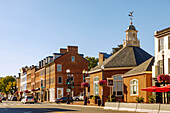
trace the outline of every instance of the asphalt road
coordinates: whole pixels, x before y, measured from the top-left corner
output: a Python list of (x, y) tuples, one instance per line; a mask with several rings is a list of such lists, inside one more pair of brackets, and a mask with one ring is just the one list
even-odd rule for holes
[(96, 107), (86, 107), (82, 105), (83, 106), (71, 105), (63, 104), (49, 103), (45, 103), (39, 104), (41, 103), (33, 104), (23, 104), (19, 102), (3, 101), (4, 102), (0, 103), (0, 113), (126, 113), (128, 112), (124, 112), (109, 110), (104, 110), (101, 106), (100, 108)]

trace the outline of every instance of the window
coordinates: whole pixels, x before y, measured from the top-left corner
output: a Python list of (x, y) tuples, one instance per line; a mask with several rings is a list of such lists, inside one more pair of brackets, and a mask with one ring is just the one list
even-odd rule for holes
[(138, 95), (138, 80), (136, 79), (134, 79), (130, 81), (130, 94), (133, 95)]
[(170, 49), (170, 36), (168, 36), (168, 49)]
[(62, 70), (62, 65), (61, 64), (57, 64), (57, 72), (61, 72)]
[(163, 74), (163, 60), (159, 60), (161, 61), (158, 61), (158, 74)]
[(94, 84), (94, 95), (99, 95), (99, 86), (98, 81), (99, 83), (99, 77), (94, 77), (93, 86)]
[(164, 49), (164, 38), (160, 38), (162, 39), (159, 39), (158, 46), (158, 51), (162, 51), (160, 50)]
[(58, 77), (58, 84), (62, 84), (62, 77)]
[(75, 56), (72, 56), (71, 59), (72, 62), (76, 61), (75, 60)]
[(113, 93), (115, 96), (119, 96), (123, 95), (123, 79), (121, 75), (114, 75), (113, 78), (114, 78), (113, 89)]

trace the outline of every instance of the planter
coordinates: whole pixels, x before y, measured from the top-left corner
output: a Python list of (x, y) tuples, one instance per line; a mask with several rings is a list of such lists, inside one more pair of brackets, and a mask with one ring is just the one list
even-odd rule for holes
[(90, 100), (90, 104), (96, 104), (95, 99), (88, 99)]

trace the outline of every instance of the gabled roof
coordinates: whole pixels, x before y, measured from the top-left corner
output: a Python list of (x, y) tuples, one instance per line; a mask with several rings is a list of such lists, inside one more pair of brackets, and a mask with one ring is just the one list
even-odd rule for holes
[(136, 67), (124, 74), (124, 77), (128, 76), (132, 76), (133, 75), (142, 73), (148, 71), (152, 71), (152, 67), (154, 63), (154, 57), (151, 57), (151, 58), (144, 62), (138, 66)]
[(111, 56), (103, 62), (99, 64), (99, 65), (92, 69), (90, 70), (92, 71), (96, 70), (101, 69), (102, 64), (104, 67), (105, 68), (123, 67), (130, 67), (137, 66), (147, 60), (152, 57), (152, 56), (145, 51), (139, 47), (128, 46), (126, 47), (125, 47), (120, 50)]

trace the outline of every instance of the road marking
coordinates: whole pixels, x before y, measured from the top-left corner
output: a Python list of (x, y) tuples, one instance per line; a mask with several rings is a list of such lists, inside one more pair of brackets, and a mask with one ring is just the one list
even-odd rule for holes
[(21, 106), (19, 107), (30, 108), (40, 110), (53, 112), (58, 113), (66, 113), (64, 112), (59, 112), (52, 110), (45, 109), (32, 107), (30, 106)]

